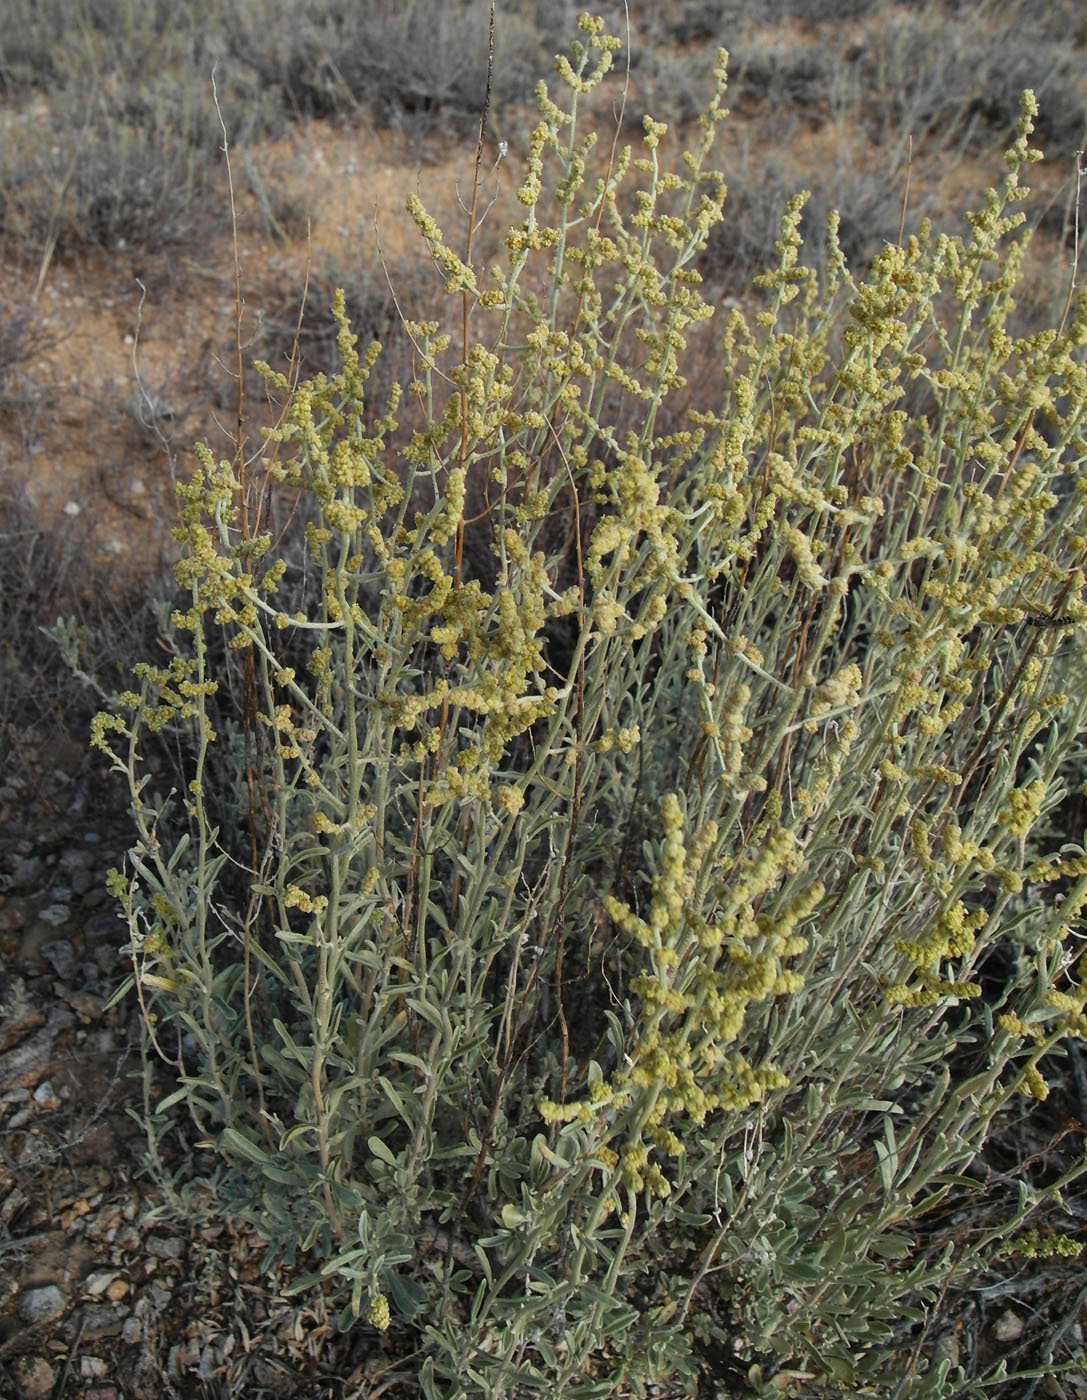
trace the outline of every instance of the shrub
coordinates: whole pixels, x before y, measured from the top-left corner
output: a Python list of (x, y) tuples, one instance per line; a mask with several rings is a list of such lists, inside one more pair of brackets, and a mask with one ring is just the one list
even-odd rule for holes
[(864, 123), (873, 142), (898, 141), (909, 132), (917, 143), (928, 140), (948, 149), (959, 146), (976, 151), (987, 147), (994, 133), (1010, 129), (1010, 112), (1020, 88), (1031, 85), (1038, 89), (1045, 119), (1038, 136), (1051, 146), (1054, 157), (1066, 157), (1083, 141), (1087, 104), (1080, 60), (1068, 38), (1068, 17), (1058, 7), (1010, 6), (990, 8), (969, 6), (956, 13), (934, 5), (899, 14), (887, 24), (871, 27), (856, 54), (853, 81)]
[[(1082, 650), (1061, 643), (1083, 621), (1087, 297), (1049, 330), (1018, 340), (1004, 330), (1025, 249), (1020, 206), (1035, 103), (1026, 93), (1005, 176), (960, 238), (921, 232), (880, 252), (863, 280), (849, 271), (829, 220), (823, 273), (800, 262), (801, 196), (789, 202), (756, 314), (732, 310), (720, 332), (720, 385), (664, 433), (691, 338), (711, 316), (692, 266), (724, 206), (724, 180), (709, 164), (724, 91), (724, 54), (698, 149), (666, 169), (659, 126), (648, 120), (638, 153), (579, 134), (578, 114), (617, 46), (589, 17), (560, 73), (565, 108), (544, 89), (503, 265), (486, 270), (458, 254), (415, 198), (409, 206), (456, 310), (457, 340), (412, 321), (423, 429), (398, 436), (399, 391), (367, 403), (376, 345), (361, 355), (337, 300), (339, 371), (296, 385), (266, 369), (285, 406), (261, 479), (198, 448), (199, 470), (180, 490), (181, 597), (159, 659), (95, 723), (94, 740), (129, 782), (137, 835), (125, 871), (110, 876), (127, 921), (146, 1046), (177, 1078), (147, 1122), (152, 1145), (180, 1105), (218, 1159), (221, 1204), (339, 1296), (342, 1326), (393, 1327), (427, 1397), (644, 1394), (651, 1382), (694, 1394), (705, 1366), (734, 1394), (952, 1396), (967, 1381), (925, 1341), (941, 1298), (1013, 1237), (1038, 1199), (1059, 1203), (1060, 1180), (1021, 1198), (991, 1229), (931, 1248), (928, 1223), (982, 1191), (972, 1164), (1006, 1104), (1045, 1093), (1045, 1056), (1087, 1025), (1069, 934), (1087, 898), (1087, 856), (1060, 803), (1083, 781), (1077, 735), (1087, 724)], [(262, 515), (269, 495), (301, 505), (304, 541), (278, 546)], [(157, 733), (175, 740), (180, 766), (156, 784), (140, 756)]]
[[(98, 703), (128, 677), (132, 664), (154, 640), (155, 623), (143, 594), (112, 570), (87, 563), (93, 548), (93, 532), (86, 516), (66, 517), (54, 524), (43, 524), (40, 503), (10, 468), (0, 472), (0, 587), (4, 600), (0, 630), (0, 765), (6, 783), (28, 777), (39, 786), (29, 754), (49, 755), (43, 767), (47, 773), (81, 758), (79, 730), (89, 724)], [(53, 638), (42, 632), (41, 620), (62, 618)]]
[(68, 249), (92, 246), (123, 248), (127, 243), (165, 249), (200, 240), (228, 226), (229, 221), (219, 212), (221, 187), (207, 116), (215, 116), (209, 89), (206, 102), (200, 87), (184, 92), (168, 81), (149, 84), (138, 100), (130, 91), (123, 101), (73, 90), (56, 95), (46, 116), (33, 108), (6, 118), (4, 150), (0, 170), (4, 193), (0, 211), (0, 233), (12, 243)]
[(284, 124), (252, 70), (222, 59), (223, 41), (213, 5), (202, 4), (181, 16), (176, 7), (125, 0), (45, 0), (40, 4), (14, 0), (0, 39), (0, 91), (7, 97), (0, 164), (0, 230), (9, 242), (64, 249), (89, 245), (148, 244), (156, 249), (203, 239), (229, 226), (220, 180), (222, 131), (211, 82), (214, 72), (219, 104), (233, 141), (243, 141)]
[[(279, 91), (285, 106), (292, 111), (322, 115), (356, 111), (362, 103), (382, 125), (406, 125), (419, 130), (456, 127), (466, 130), (476, 123), (488, 80), (488, 41), (487, 8), (464, 0), (451, 0), (440, 6), (409, 0), (396, 6), (365, 0), (347, 7), (330, 7), (322, 2), (284, 5), (277, 0), (260, 0), (230, 19), (231, 48), (237, 62), (258, 72), (262, 85)], [(540, 50), (541, 30), (548, 32), (546, 11), (537, 30), (519, 7), (510, 7), (498, 36), (499, 96), (517, 101), (531, 85), (531, 72)]]
[[(331, 8), (325, 0), (245, 0), (244, 4), (207, 0), (187, 7), (122, 0), (13, 0), (0, 41), (0, 90), (9, 105), (0, 118), (0, 232), (9, 244), (70, 248), (91, 245), (196, 246), (229, 227), (221, 163), (222, 121), (235, 148), (286, 127), (291, 119), (310, 114), (369, 116), (422, 131), (471, 123), (484, 94), (488, 68), (486, 10), (475, 4), (359, 4)], [(535, 62), (541, 38), (525, 15), (510, 13), (499, 37), (502, 81), (496, 85), (495, 98), (518, 103), (529, 86), (526, 73)]]

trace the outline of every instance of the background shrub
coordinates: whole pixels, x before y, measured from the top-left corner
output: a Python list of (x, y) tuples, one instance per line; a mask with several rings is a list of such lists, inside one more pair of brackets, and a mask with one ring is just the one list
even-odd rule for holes
[[(0, 94), (6, 102), (0, 146), (0, 231), (12, 246), (192, 245), (227, 227), (228, 204), (222, 179), (220, 115), (235, 148), (283, 131), (299, 118), (331, 116), (406, 127), (416, 136), (477, 122), (486, 84), (488, 45), (486, 9), (471, 3), (330, 6), (323, 0), (253, 0), (227, 5), (209, 0), (184, 8), (129, 0), (13, 1), (0, 40)], [(554, 31), (544, 7), (539, 15), (509, 13), (498, 37), (494, 104), (523, 100), (538, 62), (539, 46)]]
[[(790, 199), (755, 315), (733, 308), (720, 328), (719, 379), (676, 427), (687, 345), (713, 313), (693, 269), (722, 213), (724, 178), (709, 164), (724, 91), (724, 55), (699, 148), (671, 169), (651, 120), (636, 152), (581, 136), (578, 114), (611, 65), (615, 42), (587, 17), (561, 77), (565, 107), (542, 92), (515, 226), (497, 268), (463, 260), (416, 199), (409, 206), (452, 299), (453, 339), (435, 322), (409, 321), (422, 428), (399, 434), (400, 388), (368, 402), (376, 346), (360, 355), (337, 297), (339, 370), (296, 385), (266, 369), (285, 416), (270, 436), (264, 478), (200, 449), (200, 471), (180, 489), (181, 596), (163, 640), (173, 655), (138, 667), (132, 688), (96, 720), (95, 740), (129, 781), (138, 840), (111, 885), (126, 915), (146, 1043), (174, 1072), (174, 1088), (148, 1111), (151, 1143), (181, 1104), (219, 1160), (222, 1205), (340, 1297), (342, 1326), (393, 1327), (427, 1397), (644, 1394), (651, 1383), (694, 1394), (705, 1368), (736, 1392), (953, 1396), (969, 1382), (933, 1344), (930, 1317), (956, 1281), (977, 1272), (1082, 1170), (1082, 1160), (964, 1241), (926, 1232), (984, 1188), (976, 1164), (999, 1117), (1020, 1096), (1044, 1097), (1046, 1056), (1087, 1027), (1071, 934), (1087, 897), (1087, 854), (1070, 820), (1087, 714), (1081, 649), (1062, 644), (1083, 620), (1086, 298), (1041, 334), (1016, 339), (1006, 328), (1025, 245), (1020, 209), (1035, 103), (1025, 94), (1006, 173), (960, 238), (932, 231), (881, 248), (866, 276), (849, 270), (830, 218), (821, 272), (800, 262), (802, 198)], [(156, 784), (140, 756), (153, 733), (175, 739), (178, 769)], [(269, 497), (300, 507), (303, 535), (267, 528)]]
[[(125, 681), (134, 656), (153, 643), (157, 625), (142, 586), (127, 585), (115, 570), (88, 565), (88, 526), (77, 516), (51, 526), (41, 523), (39, 508), (27, 490), (5, 479), (0, 485), (3, 525), (0, 529), (0, 585), (5, 599), (0, 630), (0, 764), (8, 775), (22, 774), (28, 754), (51, 755), (54, 764), (85, 761), (75, 731), (88, 725), (98, 703)], [(64, 618), (52, 640), (40, 625), (45, 618)]]

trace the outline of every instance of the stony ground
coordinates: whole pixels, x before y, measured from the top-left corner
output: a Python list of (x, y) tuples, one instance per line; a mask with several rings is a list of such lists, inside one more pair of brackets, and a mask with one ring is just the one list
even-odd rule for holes
[[(189, 1218), (179, 1218), (141, 1169), (148, 1144), (132, 1114), (143, 1102), (138, 1031), (129, 1005), (105, 1007), (124, 970), (123, 932), (103, 888), (103, 875), (127, 845), (123, 815), (93, 761), (24, 749), (23, 771), (10, 773), (0, 790), (0, 1145), (0, 1397), (27, 1400), (157, 1400), (169, 1396), (376, 1396), (387, 1361), (371, 1335), (347, 1351), (316, 1297), (282, 1297), (279, 1276), (263, 1268), (261, 1242), (230, 1229), (196, 1193), (183, 1197)], [(168, 1136), (161, 1148), (168, 1167), (183, 1166), (186, 1143)]]

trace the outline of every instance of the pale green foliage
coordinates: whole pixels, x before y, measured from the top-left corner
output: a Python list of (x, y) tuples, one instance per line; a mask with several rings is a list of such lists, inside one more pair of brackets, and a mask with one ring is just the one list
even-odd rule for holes
[[(707, 335), (695, 261), (726, 193), (708, 158), (723, 109), (724, 57), (701, 148), (665, 169), (659, 125), (610, 161), (577, 133), (580, 100), (608, 70), (615, 44), (588, 20), (563, 76), (565, 109), (544, 91), (505, 265), (488, 270), (462, 261), (418, 201), (411, 209), (442, 278), (471, 313), (469, 338), (454, 350), (435, 325), (414, 325), (425, 428), (403, 439), (396, 397), (377, 415), (364, 399), (368, 371), (338, 307), (342, 371), (291, 391), (267, 489), (297, 494), (311, 516), (301, 557), (242, 525), (240, 481), (208, 456), (181, 495), (184, 603), (174, 615), (173, 661), (139, 670), (139, 685), (95, 731), (131, 784), (139, 839), (113, 887), (125, 907), (149, 1041), (177, 1071), (179, 1101), (228, 1167), (223, 1200), (341, 1292), (345, 1322), (411, 1330), (425, 1396), (641, 1395), (652, 1380), (695, 1394), (700, 1357), (727, 1355), (749, 1393), (953, 1395), (956, 1376), (913, 1348), (908, 1326), (1000, 1242), (920, 1249), (926, 1218), (955, 1191), (1009, 1095), (1045, 1092), (1038, 1062), (1063, 1036), (1087, 1030), (1068, 934), (1087, 897), (1087, 855), (1052, 819), (1078, 767), (1087, 705), (1082, 649), (1065, 645), (1083, 604), (1087, 300), (1062, 327), (1019, 341), (1005, 329), (1022, 254), (1019, 169), (1033, 158), (1029, 96), (1002, 183), (961, 240), (925, 230), (856, 281), (831, 243), (825, 283), (800, 262), (800, 197), (789, 206), (757, 314), (729, 313), (718, 332), (720, 384), (678, 418), (690, 337)], [(165, 727), (185, 737), (182, 774), (157, 793), (142, 771), (144, 736)]]

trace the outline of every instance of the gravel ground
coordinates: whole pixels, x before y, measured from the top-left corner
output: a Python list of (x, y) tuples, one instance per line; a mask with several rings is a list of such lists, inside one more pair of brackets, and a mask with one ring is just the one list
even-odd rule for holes
[[(146, 1137), (133, 1115), (143, 1101), (138, 1027), (129, 1004), (104, 1009), (124, 970), (123, 931), (103, 887), (105, 871), (120, 859), (128, 839), (117, 787), (88, 758), (56, 768), (44, 747), (19, 749), (20, 767), (0, 787), (0, 1398), (14, 1400), (161, 1400), (165, 1397), (357, 1397), (376, 1395), (397, 1379), (392, 1358), (383, 1354), (374, 1331), (341, 1336), (317, 1295), (282, 1296), (287, 1277), (262, 1266), (262, 1242), (216, 1218), (212, 1199), (192, 1185), (181, 1189), (186, 1216), (173, 1211), (143, 1169)], [(179, 1167), (188, 1155), (178, 1134), (163, 1143), (164, 1154)]]

